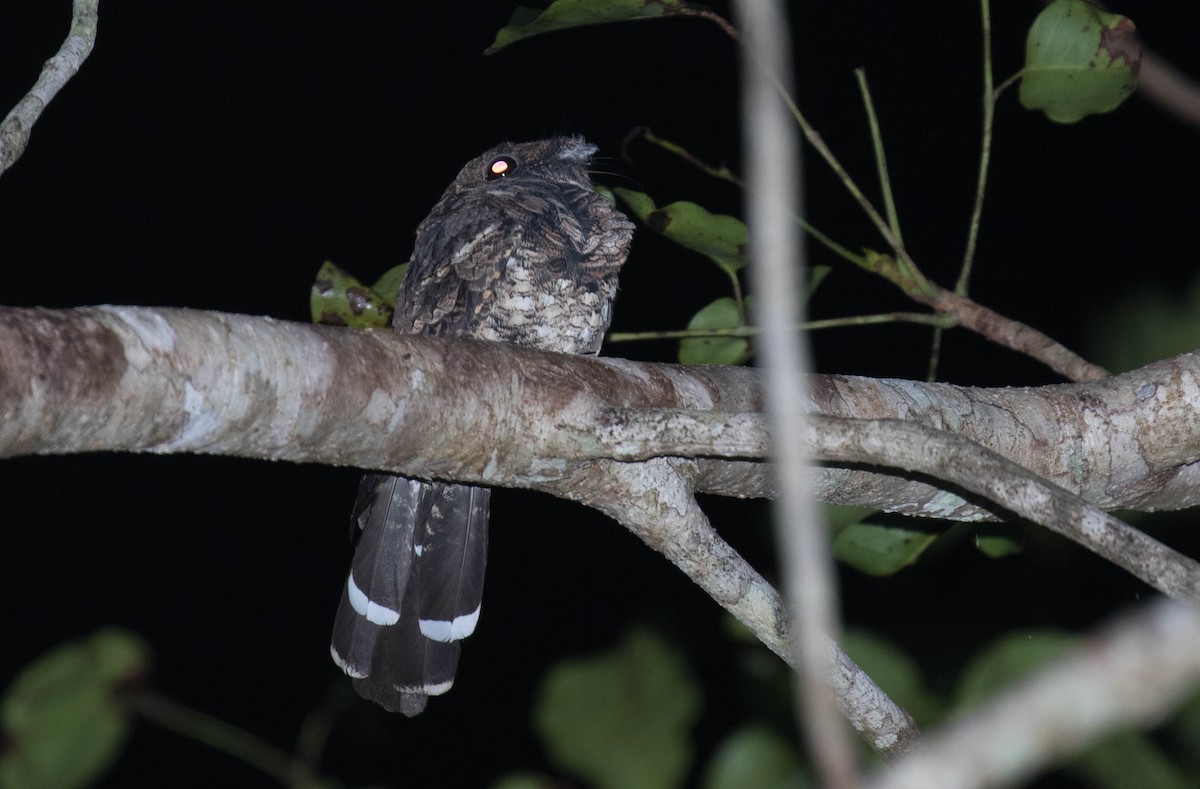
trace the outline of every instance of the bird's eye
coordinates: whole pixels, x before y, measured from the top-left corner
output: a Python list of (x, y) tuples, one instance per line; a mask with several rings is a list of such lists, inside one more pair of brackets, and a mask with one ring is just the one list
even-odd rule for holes
[(507, 155), (496, 157), (487, 167), (486, 176), (487, 180), (491, 181), (511, 175), (517, 170), (518, 166), (516, 159)]

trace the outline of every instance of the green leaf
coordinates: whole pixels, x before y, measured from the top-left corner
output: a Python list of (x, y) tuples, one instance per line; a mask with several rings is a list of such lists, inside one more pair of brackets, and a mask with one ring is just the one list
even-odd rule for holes
[(820, 285), (832, 271), (832, 266), (824, 265), (811, 266), (807, 269), (808, 281), (805, 287), (803, 295), (804, 302), (808, 303)]
[(1130, 786), (1139, 789), (1194, 789), (1197, 784), (1194, 776), (1190, 777), (1171, 761), (1146, 733), (1129, 730), (1105, 738), (1084, 751), (1067, 766), (1068, 772), (1083, 777), (1085, 785), (1099, 789), (1123, 789)]
[(8, 789), (66, 789), (93, 784), (115, 759), (128, 733), (128, 715), (116, 697), (118, 691), (144, 674), (150, 662), (150, 651), (136, 635), (119, 629), (105, 629), (84, 640), (70, 642), (51, 651), (21, 671), (0, 701), (0, 728), (5, 745), (0, 756), (0, 785)]
[(371, 286), (371, 290), (390, 307), (396, 303), (398, 292), (408, 267), (408, 263), (404, 263), (388, 270)]
[(657, 209), (652, 199), (644, 193), (615, 187), (612, 191), (628, 205), (638, 219), (663, 236), (711, 259), (729, 275), (735, 274), (746, 265), (745, 250), (748, 234), (745, 224), (736, 217), (720, 214), (713, 214), (697, 204), (685, 201), (676, 202)]
[(982, 553), (990, 558), (998, 559), (1019, 553), (1023, 550), (1020, 539), (1020, 531), (1009, 524), (985, 523), (979, 523), (972, 526), (974, 534), (976, 548)]
[(601, 789), (657, 789), (681, 785), (693, 760), (690, 731), (700, 711), (700, 691), (679, 654), (660, 637), (651, 632), (639, 629), (630, 632), (620, 645), (610, 651), (591, 657), (564, 661), (552, 668), (543, 681), (534, 712), (534, 725), (554, 763)]
[(695, 6), (682, 0), (557, 0), (544, 10), (523, 6), (518, 7), (511, 17), (508, 25), (499, 31), (493, 43), (484, 51), (484, 55), (490, 55), (515, 42), (532, 36), (575, 27), (614, 22), (656, 18)]
[(977, 535), (975, 539), (975, 546), (982, 553), (990, 558), (998, 559), (1017, 554), (1022, 551), (1022, 546), (1016, 539), (1001, 535)]
[(1136, 89), (1141, 50), (1134, 23), (1126, 17), (1104, 12), (1085, 0), (1056, 0), (1042, 11), (1031, 26), (1027, 39), (1025, 64), (1019, 94), (1022, 105), (1031, 110), (1041, 110), (1054, 122), (1075, 123), (1088, 115), (1112, 111)]
[[(712, 337), (708, 338), (688, 338), (681, 340), (678, 359), (683, 364), (738, 365), (749, 359), (749, 340), (738, 337)], [(734, 299), (730, 297), (722, 297), (709, 304), (696, 313), (686, 326), (690, 330), (729, 330), (740, 328), (743, 324)]]
[(490, 789), (555, 789), (560, 786), (559, 782), (547, 776), (529, 772), (521, 772), (507, 774), (491, 785)]
[(706, 768), (702, 785), (706, 789), (743, 789), (748, 786), (764, 789), (806, 789), (814, 784), (803, 773), (795, 744), (765, 726), (747, 726), (737, 730), (721, 743)]
[(1167, 734), (1173, 750), (1180, 752), (1182, 761), (1193, 769), (1200, 768), (1200, 750), (1195, 747), (1195, 743), (1200, 743), (1200, 691), (1193, 690), (1176, 712), (1167, 728)]
[[(395, 295), (385, 296), (374, 289), (364, 286), (354, 277), (327, 260), (322, 266), (312, 287), (310, 298), (310, 308), (313, 322), (321, 324), (343, 326), (358, 329), (370, 329), (385, 328), (390, 325)], [(396, 274), (396, 268), (382, 276), (378, 284), (389, 289), (394, 281), (397, 289), (402, 272)]]
[(614, 205), (616, 205), (617, 201), (616, 197), (611, 188), (603, 184), (593, 184), (593, 188), (595, 192), (605, 198), (609, 202)]
[(941, 533), (863, 522), (844, 528), (833, 540), (833, 553), (835, 558), (871, 575), (878, 576), (890, 575), (910, 565), (936, 540)]
[(1052, 630), (1040, 630), (1005, 635), (975, 655), (960, 679), (957, 694), (957, 703), (963, 707), (974, 706), (1011, 684), (1063, 655), (1080, 640), (1070, 633)]

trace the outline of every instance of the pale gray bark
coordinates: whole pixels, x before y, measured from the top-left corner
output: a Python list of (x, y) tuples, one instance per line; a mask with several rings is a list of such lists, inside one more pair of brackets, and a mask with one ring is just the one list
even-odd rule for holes
[(98, 0), (73, 0), (70, 30), (58, 52), (45, 63), (33, 87), (12, 109), (0, 123), (0, 174), (9, 168), (23, 153), (29, 141), (32, 128), (48, 104), (79, 69), (91, 52), (96, 38), (97, 24)]
[[(175, 309), (98, 307), (63, 310), (0, 308), (0, 456), (102, 451), (203, 453), (353, 466), (478, 483), (538, 489), (590, 504), (609, 514), (670, 559), (776, 652), (790, 657), (787, 622), (778, 594), (714, 533), (694, 500), (693, 491), (770, 495), (760, 460), (768, 447), (755, 370), (693, 367), (574, 357), (473, 341), (362, 333), (253, 317)], [(1038, 389), (974, 389), (935, 384), (815, 375), (808, 408), (817, 415), (808, 438), (817, 457), (885, 467), (866, 487), (850, 480), (860, 498), (875, 490), (889, 509), (917, 508), (934, 517), (961, 510), (957, 496), (966, 489), (990, 497), (1001, 511), (1016, 511), (1069, 534), (1168, 591), (1188, 597), (1196, 587), (1195, 564), (1112, 519), (1098, 508), (1149, 503), (1187, 506), (1197, 494), (1192, 478), (1200, 448), (1200, 354), (1190, 353), (1103, 381)], [(907, 716), (839, 655), (834, 685), (842, 709), (878, 751), (892, 757), (917, 736)], [(903, 478), (905, 468), (928, 475), (917, 489)], [(935, 476), (962, 484), (939, 491)], [(896, 495), (928, 498), (899, 506)], [(821, 490), (837, 488), (834, 474)]]

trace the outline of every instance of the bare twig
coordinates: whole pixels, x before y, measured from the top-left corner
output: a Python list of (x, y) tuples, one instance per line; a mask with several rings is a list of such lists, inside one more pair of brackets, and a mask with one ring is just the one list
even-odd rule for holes
[(959, 325), (974, 331), (1003, 346), (1030, 356), (1072, 381), (1092, 381), (1108, 376), (1109, 372), (1100, 366), (1093, 364), (1038, 330), (1000, 314), (968, 298), (938, 287), (936, 296), (930, 299), (917, 298), (942, 313), (952, 314)]
[(24, 152), (33, 126), (48, 104), (58, 92), (74, 75), (91, 52), (96, 37), (99, 0), (73, 0), (73, 10), (70, 30), (58, 52), (45, 63), (36, 82), (29, 92), (17, 103), (0, 124), (0, 174), (7, 170)]
[(871, 789), (972, 789), (976, 787), (1010, 785), (1079, 750), (1098, 737), (1123, 726), (1152, 724), (1173, 708), (1200, 679), (1200, 613), (1195, 608), (1158, 599), (1134, 616), (1125, 616), (1058, 663), (981, 710), (922, 741), (922, 747), (878, 777)]
[[(948, 328), (956, 324), (953, 317), (947, 314), (936, 314), (900, 312), (861, 315), (802, 322), (794, 328), (801, 330), (816, 330), (895, 323), (914, 323)], [(606, 341), (615, 343), (626, 342), (692, 338), (751, 337), (761, 333), (761, 327), (749, 326), (740, 326), (732, 329), (695, 329), (630, 332), (614, 332), (606, 335)]]
[(975, 255), (987, 182), (994, 129), (994, 116), (995, 102), (992, 57), (990, 7), (989, 0), (980, 0), (982, 30), (983, 80), (982, 103), (983, 114), (981, 152), (976, 190), (968, 232), (968, 239), (959, 276), (954, 292), (964, 297), (967, 293)]
[[(928, 321), (937, 327), (959, 325), (1011, 350), (1030, 356), (1072, 381), (1096, 380), (1109, 374), (1106, 370), (1089, 362), (1040, 331), (991, 309), (927, 279), (902, 249), (896, 258), (858, 254), (840, 245), (794, 214), (792, 219), (829, 250), (852, 264), (883, 277), (897, 286), (910, 298), (937, 311)], [(677, 144), (659, 138), (643, 127), (636, 130), (648, 141), (676, 154), (708, 174), (744, 187), (743, 182), (725, 167), (715, 168), (704, 163)], [(609, 337), (625, 341), (642, 338), (626, 334)], [(807, 329), (824, 328), (827, 323), (801, 325)]]
[(128, 708), (142, 717), (162, 727), (203, 743), (255, 767), (283, 785), (298, 789), (327, 785), (304, 764), (286, 752), (248, 732), (219, 719), (185, 706), (157, 693), (147, 690), (136, 690), (125, 696), (124, 701)]
[(882, 130), (877, 116), (867, 80), (865, 69), (860, 67), (854, 70), (867, 117), (882, 197), (883, 197), (888, 224), (896, 238), (903, 244), (903, 237), (888, 168), (882, 136)]

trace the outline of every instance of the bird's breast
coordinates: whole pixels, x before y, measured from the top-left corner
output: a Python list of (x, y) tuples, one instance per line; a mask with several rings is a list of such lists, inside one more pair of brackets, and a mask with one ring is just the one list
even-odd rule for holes
[(611, 306), (616, 290), (616, 277), (591, 277), (581, 273), (575, 277), (560, 276), (510, 260), (503, 278), (496, 285), (491, 307), (475, 334), (477, 338), (573, 354), (593, 354), (598, 351), (611, 318)]

